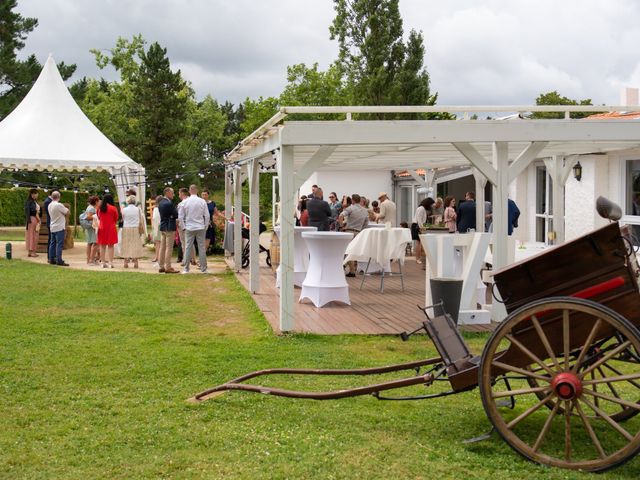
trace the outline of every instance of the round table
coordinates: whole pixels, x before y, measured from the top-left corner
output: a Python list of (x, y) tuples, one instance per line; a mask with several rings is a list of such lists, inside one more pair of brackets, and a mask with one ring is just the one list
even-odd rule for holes
[[(301, 234), (304, 232), (313, 232), (317, 231), (317, 227), (299, 226), (294, 226), (294, 286), (301, 286), (307, 273), (307, 269), (309, 264), (309, 252), (306, 244), (302, 239)], [(281, 284), (280, 276), (281, 278), (281, 266), (279, 265), (276, 271), (276, 287), (279, 288)], [(281, 249), (282, 247), (282, 240), (280, 234), (280, 227), (278, 226), (273, 228), (280, 241)], [(282, 257), (282, 249), (281, 251), (281, 259)]]
[(332, 301), (339, 301), (350, 305), (348, 286), (344, 273), (343, 262), (345, 251), (353, 237), (353, 233), (341, 232), (304, 232), (301, 237), (306, 243), (310, 253), (310, 260), (307, 274), (302, 284), (302, 289), (300, 297), (300, 301), (305, 298), (309, 298), (316, 307), (321, 307)]

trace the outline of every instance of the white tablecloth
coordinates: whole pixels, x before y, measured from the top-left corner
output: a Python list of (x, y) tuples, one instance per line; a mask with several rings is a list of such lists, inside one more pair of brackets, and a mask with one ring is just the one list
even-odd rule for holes
[(341, 232), (302, 232), (302, 238), (306, 243), (310, 253), (310, 260), (308, 270), (302, 285), (300, 299), (309, 298), (316, 307), (321, 307), (332, 301), (339, 301), (350, 305), (348, 286), (345, 277), (342, 262), (346, 248), (353, 237), (353, 233)]
[[(309, 263), (309, 251), (306, 244), (300, 235), (304, 232), (313, 232), (317, 231), (317, 227), (300, 227), (296, 226), (294, 229), (294, 285), (301, 286), (306, 275)], [(276, 271), (276, 287), (280, 287), (281, 282), (280, 278), (281, 266), (279, 265)], [(274, 230), (280, 241), (281, 246), (282, 242), (280, 235), (280, 227), (274, 227)]]
[(394, 259), (398, 259), (403, 263), (406, 249), (406, 244), (412, 242), (410, 230), (405, 228), (367, 228), (362, 231), (351, 241), (346, 250), (346, 254), (345, 263), (349, 261), (357, 261), (366, 262), (370, 259), (376, 262), (380, 265), (388, 264), (389, 260)]

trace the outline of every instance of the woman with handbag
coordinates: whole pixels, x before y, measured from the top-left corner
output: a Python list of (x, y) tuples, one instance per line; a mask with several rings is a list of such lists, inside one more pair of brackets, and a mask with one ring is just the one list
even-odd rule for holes
[(124, 268), (128, 268), (130, 258), (133, 262), (134, 268), (139, 268), (138, 260), (143, 254), (143, 249), (141, 239), (141, 235), (145, 232), (143, 215), (140, 210), (136, 205), (136, 197), (132, 195), (127, 197), (127, 206), (122, 209), (123, 230), (122, 231), (122, 245), (121, 254), (124, 259)]
[(25, 204), (26, 236), (26, 246), (28, 253), (28, 257), (37, 257), (36, 251), (38, 234), (40, 222), (40, 205), (37, 203), (38, 193), (37, 189), (31, 189), (27, 200)]
[(84, 220), (82, 214), (79, 221), (85, 232), (85, 237), (87, 245), (86, 256), (87, 254), (87, 265), (93, 266), (97, 264), (97, 260), (99, 256), (97, 241), (97, 230), (94, 226), (94, 218), (97, 222), (97, 210), (100, 206), (100, 200), (98, 196), (91, 196), (88, 200), (88, 205), (84, 213)]

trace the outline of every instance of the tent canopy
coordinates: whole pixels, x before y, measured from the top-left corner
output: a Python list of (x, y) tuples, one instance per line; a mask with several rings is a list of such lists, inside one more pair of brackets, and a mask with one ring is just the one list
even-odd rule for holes
[(114, 175), (119, 197), (123, 198), (125, 188), (139, 183), (140, 198), (144, 198), (144, 168), (130, 158), (115, 145), (89, 120), (76, 103), (65, 85), (51, 54), (33, 87), (18, 106), (0, 123), (0, 168), (16, 168), (22, 170), (106, 171)]

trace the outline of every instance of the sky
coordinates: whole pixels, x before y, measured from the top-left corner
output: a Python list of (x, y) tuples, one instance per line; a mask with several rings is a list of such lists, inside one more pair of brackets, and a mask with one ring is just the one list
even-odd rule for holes
[[(576, 99), (590, 98), (596, 104), (619, 105), (623, 87), (640, 87), (640, 1), (631, 0), (399, 0), (406, 36), (412, 28), (423, 32), (426, 50), (425, 64), (440, 105), (531, 105), (540, 93), (556, 90), (565, 96)], [(17, 11), (26, 16), (38, 18), (39, 25), (27, 38), (24, 54), (35, 53), (42, 64), (51, 52), (57, 61), (77, 64), (78, 68), (71, 81), (86, 77), (116, 79), (113, 69), (98, 70), (90, 48), (108, 49), (113, 47), (118, 37), (130, 38), (139, 33), (150, 43), (156, 41), (165, 47), (173, 68), (181, 70), (200, 98), (210, 94), (221, 102), (229, 100), (236, 104), (244, 99), (279, 95), (286, 83), (286, 67), (297, 63), (318, 64), (324, 69), (337, 57), (337, 43), (329, 38), (328, 28), (334, 16), (332, 0), (18, 0)]]

